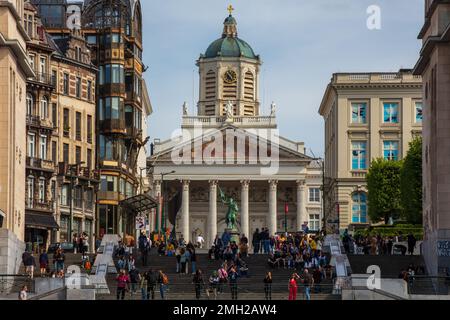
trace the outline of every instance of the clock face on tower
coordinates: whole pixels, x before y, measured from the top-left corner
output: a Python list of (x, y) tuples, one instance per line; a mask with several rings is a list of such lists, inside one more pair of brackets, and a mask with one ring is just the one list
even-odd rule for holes
[(227, 70), (224, 74), (223, 79), (225, 83), (230, 84), (235, 83), (237, 80), (237, 75), (235, 71), (231, 70)]

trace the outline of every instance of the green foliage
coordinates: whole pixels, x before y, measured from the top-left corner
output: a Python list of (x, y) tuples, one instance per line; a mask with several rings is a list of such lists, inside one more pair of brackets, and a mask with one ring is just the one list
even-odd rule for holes
[(417, 240), (423, 239), (423, 227), (420, 225), (415, 225), (404, 224), (400, 225), (396, 225), (392, 226), (388, 225), (383, 226), (371, 227), (355, 231), (355, 235), (360, 235), (364, 237), (371, 236), (375, 236), (379, 235), (385, 237), (393, 237), (401, 235), (406, 236), (411, 233), (415, 236)]
[(401, 210), (400, 197), (400, 172), (402, 165), (402, 161), (391, 161), (380, 158), (373, 161), (372, 162), (367, 175), (368, 201), (369, 208), (368, 212), (370, 219), (374, 223), (384, 220), (386, 224), (390, 217), (397, 218), (400, 214)]
[(409, 143), (409, 150), (403, 164), (403, 166), (400, 172), (400, 184), (401, 196), (402, 216), (409, 222), (418, 224), (422, 223), (422, 138), (418, 137)]

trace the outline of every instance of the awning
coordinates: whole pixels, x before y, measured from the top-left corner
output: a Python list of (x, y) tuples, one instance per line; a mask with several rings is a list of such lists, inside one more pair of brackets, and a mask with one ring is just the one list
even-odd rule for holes
[(51, 230), (56, 230), (60, 229), (54, 218), (52, 215), (40, 214), (28, 214), (28, 212), (25, 216), (25, 226), (28, 228), (41, 229), (46, 230), (50, 229)]
[(120, 205), (125, 208), (137, 214), (151, 209), (157, 207), (158, 203), (155, 199), (154, 199), (148, 194), (140, 194), (121, 201), (120, 200)]

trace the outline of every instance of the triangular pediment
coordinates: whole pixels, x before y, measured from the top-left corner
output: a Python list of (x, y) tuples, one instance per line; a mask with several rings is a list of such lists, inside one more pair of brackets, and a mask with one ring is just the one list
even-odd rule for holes
[[(291, 161), (294, 162), (311, 162), (313, 158), (279, 143), (283, 138), (278, 135), (278, 131), (273, 129), (244, 129), (236, 127), (231, 124), (227, 124), (220, 128), (206, 130), (200, 134), (195, 135), (187, 133), (190, 131), (183, 132), (184, 136), (170, 146), (152, 156), (150, 160), (155, 163), (162, 162), (172, 162), (175, 153), (175, 158), (185, 156), (194, 160), (201, 156), (203, 161), (209, 161), (222, 158), (224, 163), (229, 163), (226, 159), (233, 159), (236, 161), (251, 163), (257, 162), (265, 157), (275, 157), (281, 162)], [(195, 163), (200, 164), (201, 161)]]

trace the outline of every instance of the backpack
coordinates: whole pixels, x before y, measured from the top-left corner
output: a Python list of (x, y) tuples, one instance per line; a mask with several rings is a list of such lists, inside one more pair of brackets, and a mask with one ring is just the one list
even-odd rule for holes
[(166, 274), (163, 274), (162, 277), (162, 282), (164, 285), (168, 285), (169, 284), (169, 280)]

